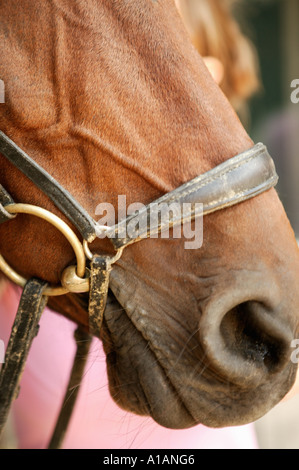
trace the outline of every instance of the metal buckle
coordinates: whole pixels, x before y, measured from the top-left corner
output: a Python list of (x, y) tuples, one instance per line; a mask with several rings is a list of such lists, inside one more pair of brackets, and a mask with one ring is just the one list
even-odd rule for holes
[[(69, 266), (63, 271), (61, 279), (62, 286), (48, 286), (44, 291), (44, 295), (51, 296), (56, 296), (65, 294), (69, 292), (89, 292), (89, 280), (86, 276), (86, 261), (85, 252), (82, 244), (74, 232), (64, 221), (54, 214), (47, 210), (37, 206), (19, 203), (5, 206), (6, 211), (11, 214), (16, 214), (20, 213), (33, 215), (45, 220), (57, 228), (66, 238), (72, 246), (76, 256), (77, 263), (76, 267)], [(0, 253), (0, 268), (6, 276), (18, 285), (24, 287), (27, 281), (27, 279), (17, 273), (5, 260)]]

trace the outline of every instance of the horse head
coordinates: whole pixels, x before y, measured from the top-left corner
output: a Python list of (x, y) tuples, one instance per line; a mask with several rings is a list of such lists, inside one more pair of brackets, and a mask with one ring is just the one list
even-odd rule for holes
[[(11, 2), (1, 5), (2, 39), (6, 51), (2, 59), (0, 74), (5, 84), (5, 103), (0, 105), (0, 128), (68, 190), (94, 218), (98, 204), (105, 202), (117, 209), (119, 195), (126, 196), (127, 205), (136, 202), (146, 204), (252, 147), (253, 143), (226, 98), (214, 82), (200, 57), (191, 44), (172, 0), (74, 1), (64, 0)], [(214, 427), (241, 424), (256, 420), (282, 399), (294, 382), (297, 366), (291, 361), (292, 341), (297, 336), (299, 295), (297, 288), (299, 273), (299, 256), (295, 238), (277, 194), (273, 188), (239, 204), (205, 216), (203, 223), (203, 244), (195, 249), (185, 249), (185, 238), (148, 238), (127, 247), (111, 272), (109, 295), (101, 335), (106, 354), (111, 395), (120, 406), (137, 414), (150, 415), (163, 426), (182, 429), (200, 423)], [(72, 262), (73, 252), (62, 236), (45, 222), (25, 215), (1, 225), (1, 253), (18, 272), (27, 277), (35, 276), (53, 283), (59, 282), (62, 270)], [(39, 205), (65, 218), (46, 196), (0, 155), (2, 184), (16, 201)], [(50, 306), (80, 324), (88, 326), (87, 314), (82, 304), (70, 295), (51, 299)], [(89, 249), (95, 252), (111, 252), (109, 239), (95, 238)]]

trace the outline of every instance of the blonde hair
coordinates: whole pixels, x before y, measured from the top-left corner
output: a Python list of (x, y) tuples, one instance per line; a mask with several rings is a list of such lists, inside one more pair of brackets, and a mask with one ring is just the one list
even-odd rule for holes
[(176, 3), (192, 42), (202, 57), (209, 56), (217, 58), (223, 64), (224, 70), (224, 76), (220, 86), (231, 103), (237, 110), (243, 106), (248, 98), (252, 96), (260, 87), (258, 62), (256, 52), (254, 47), (250, 40), (242, 33), (240, 28), (232, 13), (233, 6), (237, 2), (234, 0), (176, 0)]

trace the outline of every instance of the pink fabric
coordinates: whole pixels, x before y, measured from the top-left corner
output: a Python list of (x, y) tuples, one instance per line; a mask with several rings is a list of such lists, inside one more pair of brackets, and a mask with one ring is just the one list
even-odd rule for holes
[[(158, 425), (150, 418), (139, 417), (119, 409), (109, 395), (106, 371), (105, 357), (100, 340), (94, 339), (91, 348), (91, 352), (87, 365), (85, 375), (74, 414), (64, 442), (64, 448), (73, 449), (240, 449), (258, 448), (253, 425), (214, 430), (201, 425), (187, 430), (169, 430)], [(41, 319), (39, 333), (33, 343), (21, 382), (21, 391), (13, 406), (13, 414), (19, 444), (19, 448), (36, 449), (46, 447), (54, 425), (69, 376), (75, 347), (73, 338), (74, 324), (47, 308)], [(20, 290), (8, 285), (0, 299), (0, 338), (7, 344), (8, 339), (20, 296)]]

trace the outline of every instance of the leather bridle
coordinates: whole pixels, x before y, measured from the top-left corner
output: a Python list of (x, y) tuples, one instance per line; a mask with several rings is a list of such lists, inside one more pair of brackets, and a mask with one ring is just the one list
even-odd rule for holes
[[(0, 223), (11, 220), (19, 213), (31, 214), (45, 219), (63, 233), (72, 245), (78, 265), (66, 267), (61, 276), (61, 286), (49, 286), (46, 281), (34, 278), (27, 280), (14, 271), (0, 254), (0, 268), (8, 278), (23, 288), (23, 292), (0, 374), (0, 435), (5, 424), (11, 404), (17, 393), (20, 379), (28, 353), (38, 327), (38, 323), (49, 296), (66, 294), (88, 292), (89, 334), (78, 327), (75, 334), (78, 347), (63, 406), (49, 448), (56, 448), (60, 446), (73, 408), (84, 368), (84, 361), (82, 357), (86, 358), (92, 335), (99, 337), (105, 309), (109, 284), (109, 275), (113, 265), (120, 257), (124, 249), (131, 244), (151, 236), (146, 223), (153, 205), (178, 203), (182, 205), (188, 203), (189, 211), (184, 213), (184, 219), (161, 220), (156, 230), (159, 234), (166, 228), (192, 220), (199, 215), (197, 209), (198, 203), (203, 203), (201, 215), (206, 215), (249, 199), (275, 186), (278, 179), (273, 161), (264, 145), (260, 143), (168, 193), (139, 211), (118, 222), (114, 227), (99, 227), (96, 222), (62, 185), (33, 160), (8, 137), (0, 130), (0, 153), (4, 156), (50, 198), (55, 205), (68, 219), (81, 235), (82, 242), (64, 221), (52, 213), (42, 208), (27, 204), (15, 203), (11, 195), (0, 185)], [(92, 254), (88, 246), (103, 229), (112, 234), (109, 238), (115, 251), (115, 255)], [(127, 231), (128, 225), (133, 223), (138, 217), (139, 227), (146, 227), (135, 236), (128, 236)]]

